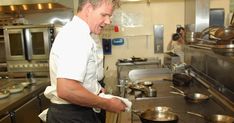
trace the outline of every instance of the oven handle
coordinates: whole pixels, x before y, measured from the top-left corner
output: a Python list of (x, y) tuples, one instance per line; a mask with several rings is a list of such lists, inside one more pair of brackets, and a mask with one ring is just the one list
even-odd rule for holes
[(32, 37), (29, 29), (23, 29), (24, 43), (24, 45), (25, 49), (24, 47), (25, 55), (25, 59), (31, 61), (32, 59)]

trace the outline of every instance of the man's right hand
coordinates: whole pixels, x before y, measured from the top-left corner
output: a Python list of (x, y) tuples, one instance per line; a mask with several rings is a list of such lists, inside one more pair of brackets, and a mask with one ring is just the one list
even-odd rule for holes
[(107, 109), (105, 110), (112, 112), (119, 113), (126, 110), (124, 109), (127, 107), (120, 99), (116, 98), (111, 98), (110, 100), (109, 98), (109, 103)]

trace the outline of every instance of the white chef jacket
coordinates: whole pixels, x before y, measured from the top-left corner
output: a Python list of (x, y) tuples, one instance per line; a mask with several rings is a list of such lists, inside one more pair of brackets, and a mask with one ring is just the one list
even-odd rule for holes
[(79, 81), (86, 89), (95, 94), (99, 93), (101, 89), (101, 85), (97, 82), (98, 77), (97, 72), (97, 54), (96, 43), (92, 38), (90, 34), (90, 30), (86, 22), (85, 22), (77, 16), (74, 16), (73, 19), (62, 28), (56, 37), (50, 53), (50, 74), (51, 86), (47, 87), (44, 93), (46, 97), (50, 99), (52, 103), (63, 104), (68, 104), (70, 103), (58, 97), (56, 89), (57, 85), (57, 78), (65, 78)]
[(99, 37), (98, 35), (94, 35), (93, 33), (92, 37), (96, 43), (96, 47), (97, 61), (97, 68), (98, 66), (97, 71), (97, 73), (98, 81), (102, 80), (104, 77), (104, 62), (103, 64), (104, 56), (103, 51), (102, 42)]
[(179, 55), (181, 62), (182, 63), (184, 63), (184, 48), (183, 44), (180, 44), (176, 41), (172, 41), (171, 46), (167, 46), (169, 47), (168, 50), (178, 55)]

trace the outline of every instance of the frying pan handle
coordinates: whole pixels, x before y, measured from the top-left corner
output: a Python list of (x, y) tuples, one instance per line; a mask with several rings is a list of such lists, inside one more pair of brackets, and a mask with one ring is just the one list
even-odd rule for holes
[(193, 115), (203, 118), (205, 118), (205, 116), (201, 114), (193, 112), (187, 111), (187, 113)]
[(169, 86), (172, 88), (176, 90), (180, 93), (184, 95), (184, 91), (181, 90), (173, 86)]
[(137, 115), (139, 116), (144, 112), (139, 110), (133, 109), (132, 109), (132, 112)]
[(169, 93), (174, 94), (180, 95), (183, 96), (187, 96), (183, 93), (175, 92), (172, 91)]

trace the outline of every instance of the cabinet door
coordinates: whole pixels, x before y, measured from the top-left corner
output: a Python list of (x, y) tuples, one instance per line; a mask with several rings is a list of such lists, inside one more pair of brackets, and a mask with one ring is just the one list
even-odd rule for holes
[(8, 115), (0, 119), (0, 123), (11, 123), (11, 118), (9, 114)]
[(40, 120), (41, 119), (37, 116), (40, 114), (40, 109), (38, 97), (35, 97), (33, 98), (29, 101), (17, 109), (15, 111), (15, 123), (41, 123)]

